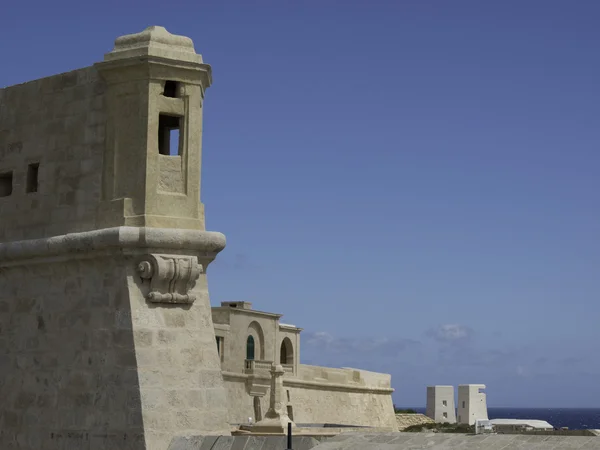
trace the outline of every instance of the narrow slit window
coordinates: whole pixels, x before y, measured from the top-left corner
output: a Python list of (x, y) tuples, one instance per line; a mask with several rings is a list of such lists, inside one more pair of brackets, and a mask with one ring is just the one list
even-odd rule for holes
[(7, 172), (5, 173), (0, 173), (0, 197), (5, 197), (11, 195), (13, 190), (13, 172)]
[(180, 129), (181, 117), (160, 114), (159, 116), (158, 139), (159, 153), (168, 156), (176, 156), (181, 155), (181, 142)]
[(165, 83), (163, 94), (165, 97), (176, 98), (178, 97), (178, 93), (179, 87), (177, 82), (171, 80), (167, 80)]
[(28, 164), (27, 179), (27, 185), (26, 189), (27, 193), (34, 193), (38, 191), (38, 185), (39, 163)]

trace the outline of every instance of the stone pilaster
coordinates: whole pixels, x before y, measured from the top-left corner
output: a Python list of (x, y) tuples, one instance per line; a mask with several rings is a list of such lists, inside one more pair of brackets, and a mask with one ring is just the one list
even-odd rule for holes
[(293, 428), (295, 425), (287, 414), (286, 405), (284, 397), (283, 380), (284, 371), (282, 366), (278, 364), (273, 364), (270, 371), (271, 377), (271, 383), (269, 404), (269, 408), (263, 419), (251, 427), (252, 431), (256, 433), (277, 434), (286, 433), (288, 425), (291, 421)]

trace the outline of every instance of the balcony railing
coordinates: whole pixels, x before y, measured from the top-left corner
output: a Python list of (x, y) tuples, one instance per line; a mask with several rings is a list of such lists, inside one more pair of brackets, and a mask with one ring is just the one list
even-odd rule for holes
[[(272, 361), (262, 360), (245, 360), (245, 368), (244, 372), (248, 374), (252, 374), (258, 372), (269, 372), (272, 366)], [(294, 374), (294, 364), (282, 364), (282, 367), (285, 373)]]
[(272, 361), (260, 360), (245, 360), (245, 373), (253, 373), (257, 371), (268, 371), (271, 369)]

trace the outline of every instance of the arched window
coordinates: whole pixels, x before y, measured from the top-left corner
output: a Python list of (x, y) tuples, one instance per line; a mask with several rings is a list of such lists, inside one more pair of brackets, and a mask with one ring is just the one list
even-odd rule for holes
[(247, 345), (247, 360), (265, 360), (264, 338), (264, 334), (262, 328), (258, 322), (252, 321), (249, 325), (246, 333), (247, 339), (246, 343)]
[(280, 349), (280, 364), (285, 364), (290, 365), (294, 363), (293, 351), (293, 347), (290, 339), (286, 337), (282, 341)]
[(284, 341), (281, 345), (280, 358), (280, 363), (283, 364), (287, 364), (287, 349)]
[(247, 339), (246, 358), (248, 360), (254, 360), (255, 354), (255, 344), (253, 336), (249, 335)]

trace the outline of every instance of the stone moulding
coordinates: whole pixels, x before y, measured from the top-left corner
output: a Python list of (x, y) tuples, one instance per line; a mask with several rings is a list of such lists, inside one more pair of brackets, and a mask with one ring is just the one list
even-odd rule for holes
[(225, 236), (220, 233), (194, 230), (176, 229), (124, 227), (110, 228), (56, 236), (46, 238), (0, 243), (0, 267), (6, 265), (14, 265), (20, 261), (41, 258), (84, 255), (88, 253), (107, 252), (142, 252), (147, 253), (148, 249), (157, 250), (166, 249), (170, 253), (174, 251), (184, 251), (188, 253), (201, 253), (204, 272), (208, 262), (212, 261), (220, 251), (224, 249), (226, 244)]
[[(360, 393), (374, 394), (389, 395), (396, 391), (392, 388), (365, 386), (360, 386), (349, 384), (333, 383), (327, 382), (303, 380), (301, 379), (286, 376), (283, 380), (284, 386), (310, 389), (325, 390)], [(247, 382), (251, 375), (233, 372), (223, 371), (222, 374), (224, 379), (232, 381), (243, 381)]]
[(189, 293), (193, 287), (203, 270), (202, 265), (198, 264), (198, 258), (193, 256), (156, 254), (149, 254), (143, 260), (139, 262), (137, 269), (138, 273), (143, 280), (150, 280), (150, 291), (146, 296), (147, 300), (154, 303), (177, 303), (190, 304), (194, 302), (196, 297)]
[(291, 377), (285, 377), (283, 380), (284, 386), (299, 387), (310, 389), (323, 389), (335, 391), (341, 391), (376, 394), (389, 395), (396, 391), (392, 388), (388, 388), (369, 386), (360, 386), (349, 384), (335, 383), (315, 381), (304, 380)]

